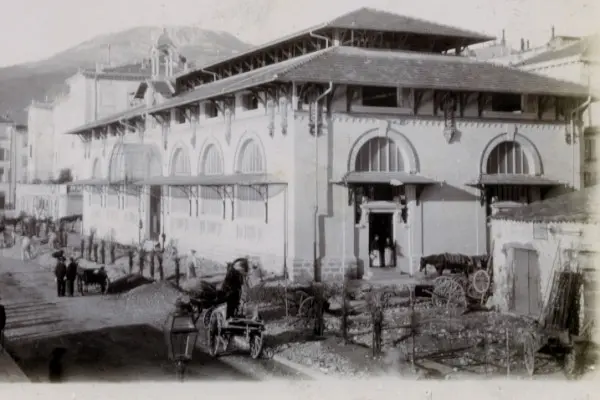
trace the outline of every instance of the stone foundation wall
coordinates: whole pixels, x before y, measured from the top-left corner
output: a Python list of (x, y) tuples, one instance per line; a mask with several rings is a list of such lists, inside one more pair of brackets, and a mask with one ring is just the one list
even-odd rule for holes
[[(332, 259), (320, 259), (319, 264), (321, 279), (324, 282), (337, 281), (341, 282), (344, 278), (344, 273), (343, 260), (330, 258)], [(313, 260), (299, 259), (295, 259), (287, 265), (291, 265), (290, 278), (293, 282), (308, 282), (314, 280), (314, 271)], [(345, 275), (352, 279), (356, 279), (361, 278), (364, 272), (360, 266), (360, 264), (356, 258), (345, 259)]]

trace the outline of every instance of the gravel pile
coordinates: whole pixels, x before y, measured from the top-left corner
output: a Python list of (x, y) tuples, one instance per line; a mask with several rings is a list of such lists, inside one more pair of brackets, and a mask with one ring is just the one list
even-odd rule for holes
[(359, 377), (367, 375), (364, 371), (360, 371), (352, 362), (342, 355), (332, 351), (329, 347), (321, 342), (309, 342), (305, 343), (296, 343), (288, 345), (282, 345), (277, 349), (277, 353), (281, 356), (305, 366), (317, 369), (324, 374), (343, 377), (346, 376), (355, 376)]
[(144, 313), (148, 312), (157, 313), (168, 313), (173, 309), (175, 302), (182, 295), (168, 283), (164, 282), (158, 282), (140, 286), (129, 291), (119, 296), (119, 298), (125, 301), (127, 310), (139, 313)]

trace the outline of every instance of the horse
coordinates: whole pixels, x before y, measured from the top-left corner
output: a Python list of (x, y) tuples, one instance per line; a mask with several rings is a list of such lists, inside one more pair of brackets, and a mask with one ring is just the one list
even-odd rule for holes
[(473, 257), (461, 254), (445, 253), (440, 253), (427, 256), (420, 258), (420, 267), (419, 271), (426, 273), (426, 269), (427, 265), (433, 265), (440, 277), (442, 275), (444, 270), (449, 269), (452, 273), (463, 272), (466, 277), (476, 269), (476, 264)]

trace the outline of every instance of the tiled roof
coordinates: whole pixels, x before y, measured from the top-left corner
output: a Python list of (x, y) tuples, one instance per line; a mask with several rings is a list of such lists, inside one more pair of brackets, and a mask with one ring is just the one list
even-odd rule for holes
[(490, 63), (477, 61), (467, 57), (454, 56), (415, 52), (366, 49), (362, 48), (338, 46), (279, 77), (279, 80), (323, 82), (331, 81), (343, 84), (370, 85), (399, 85), (413, 88), (458, 90), (465, 91), (481, 91), (551, 95), (574, 95), (587, 96), (588, 90), (585, 86), (558, 80), (513, 68)]
[[(312, 26), (258, 46), (253, 47), (246, 51), (238, 53), (232, 56), (228, 56), (203, 66), (199, 70), (213, 68), (221, 64), (280, 46), (285, 43), (305, 36), (312, 32), (334, 28), (411, 33), (425, 35), (453, 37), (463, 39), (465, 45), (480, 43), (495, 39), (494, 37), (463, 29), (446, 25), (375, 9), (367, 7), (363, 7), (349, 12), (326, 22)], [(198, 68), (178, 75), (180, 77), (198, 71)]]
[(492, 185), (514, 185), (549, 186), (561, 185), (562, 183), (539, 176), (519, 174), (482, 174), (476, 181), (467, 183), (469, 186)]
[(500, 211), (491, 218), (527, 222), (543, 222), (541, 223), (560, 222), (599, 223), (600, 221), (598, 210), (598, 199), (600, 195), (600, 186), (594, 186), (555, 197), (541, 201), (532, 203), (526, 206)]
[(585, 55), (591, 48), (594, 44), (598, 43), (598, 35), (594, 35), (583, 38), (577, 42), (568, 44), (555, 49), (550, 49), (533, 57), (527, 59), (516, 65), (522, 66), (542, 63), (565, 58)]
[[(291, 82), (333, 82), (341, 84), (393, 86), (399, 85), (412, 88), (499, 92), (557, 95), (587, 96), (589, 90), (584, 86), (494, 64), (476, 61), (466, 57), (437, 55), (415, 52), (375, 50), (353, 47), (335, 46), (227, 78), (202, 85), (195, 89), (172, 98), (158, 105), (145, 110), (142, 106), (119, 115), (117, 119), (136, 116), (135, 111), (151, 113), (231, 93), (274, 81)], [(98, 127), (101, 120), (93, 124)], [(77, 131), (91, 128), (81, 127)]]

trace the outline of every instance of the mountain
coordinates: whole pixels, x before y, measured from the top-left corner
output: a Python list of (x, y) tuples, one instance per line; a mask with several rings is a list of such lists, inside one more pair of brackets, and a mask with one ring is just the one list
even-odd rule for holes
[[(119, 32), (98, 36), (57, 54), (47, 59), (8, 67), (0, 68), (0, 115), (7, 114), (18, 123), (27, 123), (26, 107), (34, 100), (49, 100), (66, 91), (65, 80), (77, 72), (78, 68), (93, 68), (98, 63), (107, 64), (110, 44), (110, 61), (112, 65), (118, 65), (139, 62), (150, 55), (150, 49), (162, 31), (161, 27), (143, 26)], [(243, 42), (227, 32), (202, 29), (192, 26), (172, 26), (167, 28), (168, 33), (182, 55), (195, 64), (200, 65), (248, 49), (251, 45)]]

